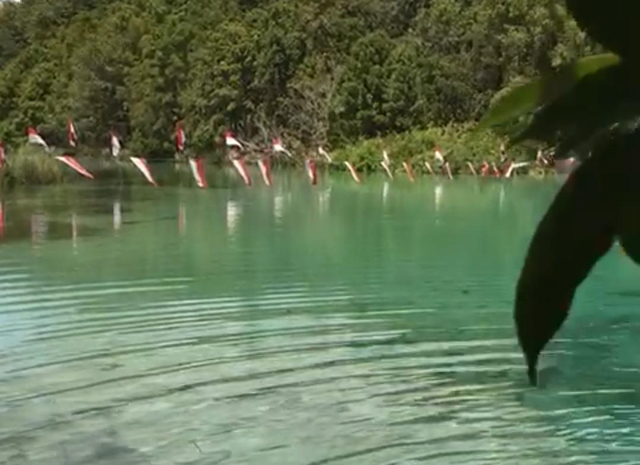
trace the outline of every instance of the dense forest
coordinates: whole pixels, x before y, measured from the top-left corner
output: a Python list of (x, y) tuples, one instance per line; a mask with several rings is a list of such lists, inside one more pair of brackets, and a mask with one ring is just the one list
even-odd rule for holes
[(50, 142), (64, 145), (66, 118), (73, 117), (85, 147), (105, 147), (110, 128), (119, 131), (131, 150), (153, 156), (167, 156), (173, 153), (172, 133), (175, 122), (183, 119), (192, 148), (205, 150), (220, 142), (221, 132), (228, 127), (257, 142), (266, 142), (273, 133), (305, 145), (324, 143), (336, 148), (360, 139), (477, 120), (498, 90), (595, 50), (568, 14), (561, 0), (57, 0), (26, 0), (0, 3), (0, 137), (11, 144), (23, 140), (26, 126), (35, 124)]

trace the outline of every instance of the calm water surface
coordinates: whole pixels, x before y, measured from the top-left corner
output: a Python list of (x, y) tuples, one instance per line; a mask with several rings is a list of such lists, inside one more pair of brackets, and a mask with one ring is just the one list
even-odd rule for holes
[(311, 189), (302, 174), (278, 175), (275, 188), (232, 186), (204, 191), (184, 188), (108, 187), (94, 184), (14, 191), (2, 197), (4, 219), (0, 228), (0, 464), (296, 464), (623, 464), (640, 463), (640, 360), (638, 336), (640, 332), (640, 272), (617, 248), (602, 262), (580, 292), (570, 322), (542, 360), (542, 389), (528, 388), (512, 325), (512, 295), (517, 274), (534, 228), (559, 185), (558, 181), (421, 181), (413, 185), (401, 179), (389, 184), (376, 177), (357, 187), (337, 174)]

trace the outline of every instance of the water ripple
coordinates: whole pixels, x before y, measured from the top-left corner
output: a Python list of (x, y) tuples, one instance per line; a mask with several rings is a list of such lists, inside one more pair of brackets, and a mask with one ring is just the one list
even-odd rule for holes
[[(529, 389), (512, 327), (513, 286), (527, 242), (548, 198), (532, 196), (531, 186), (452, 183), (438, 185), (438, 209), (433, 203), (435, 186), (426, 180), (410, 189), (393, 183), (382, 206), (382, 185), (371, 179), (362, 189), (335, 181), (329, 203), (302, 181), (267, 189), (164, 190), (96, 191), (72, 201), (78, 220), (78, 237), (49, 237), (44, 229), (35, 249), (29, 236), (4, 248), (0, 274), (0, 463), (308, 464), (581, 464), (636, 463), (640, 445), (634, 429), (640, 416), (634, 312), (629, 303), (638, 276), (614, 255), (604, 262), (595, 279), (582, 289), (571, 322), (543, 356), (540, 389)], [(48, 208), (45, 195), (33, 209), (65, 226), (59, 198)], [(119, 203), (122, 221), (115, 227), (113, 202)], [(499, 221), (491, 221), (501, 198), (505, 197)]]

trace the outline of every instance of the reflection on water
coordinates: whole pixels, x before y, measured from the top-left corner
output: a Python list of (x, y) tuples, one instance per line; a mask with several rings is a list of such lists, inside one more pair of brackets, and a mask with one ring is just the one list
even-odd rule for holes
[(439, 213), (441, 208), (443, 198), (444, 188), (443, 184), (439, 183), (435, 185), (435, 209), (436, 213)]
[(71, 217), (72, 235), (72, 241), (74, 252), (75, 252), (77, 248), (78, 232), (77, 217), (75, 213), (72, 213)]
[(313, 189), (303, 174), (277, 177), (276, 186), (209, 190), (88, 187), (59, 187), (6, 194), (1, 203), (6, 218), (0, 255), (0, 464), (393, 464), (410, 463), (467, 464), (636, 464), (640, 445), (635, 430), (640, 411), (637, 303), (639, 269), (617, 252), (606, 257), (578, 295), (575, 313), (542, 361), (542, 389), (529, 389), (513, 332), (511, 309), (514, 283), (532, 231), (557, 188), (556, 182), (474, 180), (439, 183), (423, 178), (412, 184), (369, 177), (361, 187), (338, 176)]
[(180, 203), (179, 207), (178, 216), (178, 229), (180, 234), (183, 238), (186, 233), (187, 213), (186, 207), (184, 203)]
[(4, 207), (4, 203), (1, 199), (0, 202), (0, 240), (1, 242), (4, 238), (5, 234), (5, 215), (4, 211), (5, 211)]
[(329, 210), (330, 206), (331, 194), (331, 188), (330, 186), (326, 188), (322, 188), (318, 196), (319, 206), (319, 210), (320, 214), (326, 214)]
[(227, 230), (229, 236), (233, 236), (237, 228), (242, 215), (242, 207), (240, 203), (230, 199), (227, 203)]
[(390, 187), (390, 182), (389, 182), (385, 180), (383, 183), (382, 197), (383, 205), (386, 206), (388, 202), (389, 193)]
[(31, 239), (33, 244), (38, 245), (46, 240), (49, 226), (47, 216), (40, 213), (36, 213), (31, 216)]
[(113, 202), (113, 228), (116, 232), (120, 230), (122, 226), (122, 212), (121, 201), (117, 200)]
[(283, 195), (279, 194), (274, 196), (273, 201), (273, 210), (276, 221), (281, 221), (283, 217), (284, 213), (285, 205), (285, 199)]

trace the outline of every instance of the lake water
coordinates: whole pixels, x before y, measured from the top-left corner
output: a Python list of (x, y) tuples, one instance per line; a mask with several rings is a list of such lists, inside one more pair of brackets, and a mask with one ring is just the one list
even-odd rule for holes
[(16, 190), (2, 196), (3, 218), (0, 228), (0, 464), (207, 464), (313, 465), (408, 464), (640, 464), (640, 438), (636, 430), (640, 416), (640, 271), (616, 248), (599, 265), (580, 292), (570, 322), (542, 358), (542, 388), (529, 388), (511, 320), (515, 281), (533, 230), (559, 186), (559, 181), (420, 180), (415, 184), (370, 177), (359, 187), (337, 173), (313, 189), (301, 173), (275, 174), (276, 186), (245, 188), (234, 182), (223, 189), (116, 187), (92, 184)]

